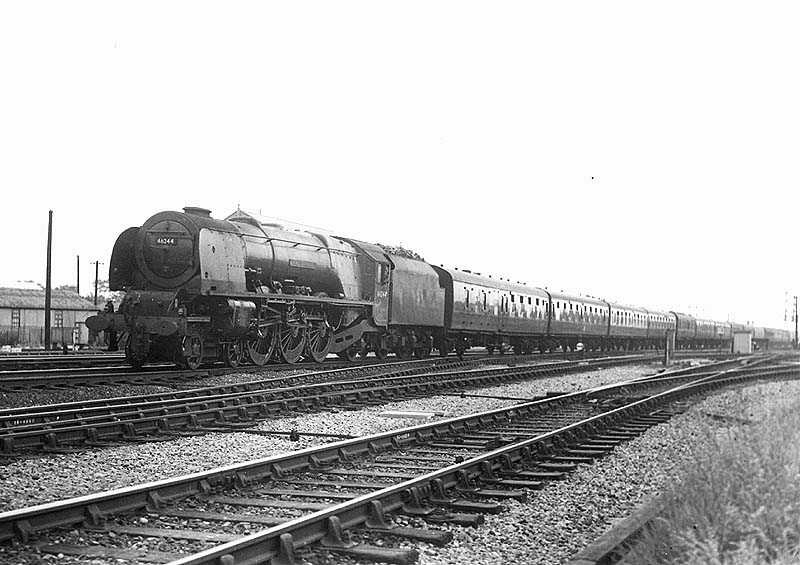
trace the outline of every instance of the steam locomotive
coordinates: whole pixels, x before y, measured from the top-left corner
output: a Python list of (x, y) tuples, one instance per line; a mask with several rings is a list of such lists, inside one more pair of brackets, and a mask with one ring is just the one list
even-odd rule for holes
[(110, 263), (109, 288), (126, 292), (117, 312), (105, 312), (89, 318), (85, 324), (94, 331), (124, 332), (126, 362), (138, 368), (146, 363), (169, 361), (193, 369), (208, 361), (221, 360), (233, 368), (246, 360), (261, 366), (274, 359), (293, 364), (304, 358), (321, 363), (331, 352), (350, 360), (373, 351), (379, 359), (391, 352), (402, 358), (429, 356), (435, 348), (442, 355), (480, 345), (490, 352), (512, 349), (518, 353), (584, 347), (590, 350), (654, 347), (663, 342), (666, 330), (674, 330), (678, 347), (714, 347), (729, 344), (737, 325), (700, 319), (676, 312), (663, 312), (545, 290), (467, 271), (434, 266), (375, 244), (261, 222), (256, 216), (238, 210), (223, 220), (214, 219), (206, 208), (188, 207), (182, 212), (166, 211), (155, 214), (140, 227), (128, 228), (116, 239)]

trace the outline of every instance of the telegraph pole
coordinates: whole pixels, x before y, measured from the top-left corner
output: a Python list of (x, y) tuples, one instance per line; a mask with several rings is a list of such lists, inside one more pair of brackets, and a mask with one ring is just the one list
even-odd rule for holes
[(80, 294), (80, 257), (81, 256), (77, 255), (77, 266), (76, 271), (77, 275), (76, 288), (76, 292), (79, 296)]
[(94, 305), (97, 306), (98, 300), (98, 289), (99, 269), (99, 265), (104, 263), (97, 261), (90, 263), (95, 265), (95, 278), (94, 301)]
[(51, 350), (51, 293), (52, 289), (51, 284), (51, 279), (52, 263), (51, 259), (52, 245), (52, 223), (53, 211), (49, 210), (48, 229), (47, 247), (46, 270), (45, 305), (44, 334), (44, 344), (45, 350)]
[(800, 343), (798, 339), (798, 296), (796, 295), (792, 298), (794, 298), (794, 311), (795, 333), (794, 346), (796, 350), (800, 347)]

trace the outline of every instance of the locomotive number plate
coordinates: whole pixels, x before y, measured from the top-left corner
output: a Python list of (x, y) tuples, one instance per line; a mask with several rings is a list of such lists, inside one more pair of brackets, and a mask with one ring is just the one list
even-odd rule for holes
[(177, 245), (177, 239), (174, 237), (160, 237), (155, 240), (155, 245), (168, 246), (172, 246)]

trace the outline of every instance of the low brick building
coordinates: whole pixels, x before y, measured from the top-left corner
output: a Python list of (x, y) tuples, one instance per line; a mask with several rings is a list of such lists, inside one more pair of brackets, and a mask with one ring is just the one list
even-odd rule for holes
[[(0, 345), (7, 345), (29, 347), (44, 347), (45, 289), (0, 287)], [(87, 344), (90, 336), (84, 322), (88, 317), (96, 313), (102, 306), (95, 307), (93, 302), (85, 299), (72, 290), (53, 290), (51, 294), (51, 342), (71, 346), (76, 343)]]

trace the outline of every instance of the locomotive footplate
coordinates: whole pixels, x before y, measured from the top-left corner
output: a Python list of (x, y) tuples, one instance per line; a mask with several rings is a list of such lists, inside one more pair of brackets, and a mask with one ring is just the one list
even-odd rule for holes
[(372, 307), (374, 303), (367, 301), (325, 297), (277, 293), (273, 294), (231, 294), (225, 293), (209, 292), (206, 296), (218, 296), (228, 298), (234, 298), (252, 301), (264, 300), (268, 302), (282, 303), (286, 304), (291, 302), (307, 304), (324, 304), (336, 306), (359, 307)]

